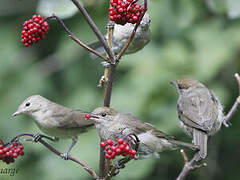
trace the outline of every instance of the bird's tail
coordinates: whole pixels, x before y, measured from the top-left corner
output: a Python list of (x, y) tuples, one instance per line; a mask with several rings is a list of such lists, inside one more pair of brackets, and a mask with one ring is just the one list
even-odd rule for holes
[[(92, 43), (88, 45), (90, 47), (98, 52), (103, 55), (104, 53), (105, 55), (105, 50), (101, 42), (99, 41)], [(99, 57), (95, 55), (96, 54), (90, 53), (90, 57), (93, 59), (97, 59)]]
[(194, 145), (196, 145), (200, 147), (200, 150), (197, 152), (196, 157), (197, 155), (196, 159), (198, 162), (198, 160), (206, 158), (207, 154), (207, 145), (208, 137), (206, 133), (198, 130), (196, 129), (194, 129), (193, 132), (193, 141)]
[(198, 147), (200, 146), (189, 143), (184, 142), (175, 140), (169, 140), (170, 142), (171, 143), (177, 146), (178, 147), (188, 148), (194, 151), (198, 150), (200, 148)]

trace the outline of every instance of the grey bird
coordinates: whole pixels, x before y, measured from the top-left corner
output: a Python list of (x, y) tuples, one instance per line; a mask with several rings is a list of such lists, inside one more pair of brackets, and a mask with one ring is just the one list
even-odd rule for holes
[(184, 78), (175, 82), (173, 81), (172, 83), (177, 89), (179, 96), (177, 103), (177, 108), (178, 116), (180, 120), (180, 127), (182, 127), (185, 133), (193, 138), (193, 144), (200, 146), (200, 149), (196, 157), (196, 161), (206, 158), (207, 154), (207, 149), (208, 137), (216, 133), (221, 127), (222, 123), (225, 123), (224, 120), (223, 108), (220, 102), (216, 96), (207, 88), (201, 83), (191, 78)]
[[(150, 15), (146, 13), (137, 29), (136, 33), (133, 39), (133, 40), (126, 51), (125, 54), (129, 54), (134, 53), (142, 49), (150, 42), (151, 38), (150, 25), (151, 19)], [(116, 56), (119, 53), (126, 43), (133, 30), (135, 25), (130, 23), (126, 23), (125, 25), (114, 24), (114, 28), (112, 40), (112, 49)], [(89, 46), (99, 52), (99, 53), (104, 54), (105, 52), (104, 48), (100, 42), (96, 42), (89, 45)], [(90, 52), (90, 57), (96, 60), (97, 56), (91, 53)], [(108, 39), (108, 37), (106, 34), (105, 38)]]
[(75, 110), (62, 106), (51, 101), (39, 95), (32, 95), (23, 101), (19, 106), (17, 110), (12, 116), (16, 116), (21, 114), (25, 114), (31, 116), (41, 131), (46, 134), (57, 138), (72, 138), (72, 143), (68, 150), (61, 156), (66, 160), (71, 150), (76, 143), (78, 139), (78, 135), (88, 131), (88, 128), (92, 127), (95, 124), (90, 120), (85, 119), (86, 112), (79, 110)]
[(119, 134), (126, 136), (130, 134), (135, 134), (140, 141), (139, 143), (139, 147), (137, 152), (140, 158), (159, 157), (159, 153), (165, 150), (174, 150), (178, 148), (178, 146), (186, 147), (195, 150), (199, 148), (191, 144), (178, 141), (174, 139), (174, 137), (168, 135), (159, 130), (149, 123), (142, 122), (135, 117), (130, 114), (122, 114), (111, 108), (103, 107), (99, 107), (94, 110), (91, 114), (90, 120), (96, 121), (96, 128), (98, 131), (100, 137), (106, 140), (110, 137), (119, 136)]

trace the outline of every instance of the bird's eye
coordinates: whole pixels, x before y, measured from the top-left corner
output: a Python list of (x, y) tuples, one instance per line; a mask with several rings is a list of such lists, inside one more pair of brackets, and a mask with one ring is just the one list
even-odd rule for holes
[(108, 114), (105, 113), (102, 113), (101, 116), (104, 117)]
[(28, 102), (24, 105), (26, 106), (30, 106), (30, 103)]
[(178, 88), (180, 89), (184, 89), (184, 87), (182, 85), (178, 84)]

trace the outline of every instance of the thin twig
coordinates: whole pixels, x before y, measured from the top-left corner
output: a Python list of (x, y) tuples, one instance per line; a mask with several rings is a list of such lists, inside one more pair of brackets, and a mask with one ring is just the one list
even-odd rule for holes
[(140, 17), (133, 30), (126, 43), (117, 56), (116, 59), (117, 63), (119, 61), (121, 57), (125, 52), (129, 46), (133, 39), (136, 33), (137, 29), (141, 22), (147, 10), (147, 5), (148, 7), (147, 2), (147, 0), (144, 0), (144, 8), (143, 12)]
[(194, 156), (191, 161), (189, 161), (187, 156), (183, 149), (180, 150), (180, 151), (183, 157), (184, 161), (184, 165), (181, 172), (178, 176), (176, 180), (182, 180), (188, 175), (190, 171), (192, 171), (196, 169), (198, 169), (202, 167), (206, 167), (208, 165), (205, 163), (199, 164), (201, 165), (196, 164), (196, 160), (198, 159), (197, 152)]
[[(95, 171), (91, 168), (84, 162), (75, 158), (70, 155), (68, 156), (68, 160), (70, 160), (76, 163), (81, 165), (94, 179), (99, 179), (99, 178)], [(41, 138), (36, 142), (42, 143), (41, 144), (43, 145), (52, 152), (59, 156), (59, 157), (63, 157), (62, 156), (63, 153), (62, 153), (57, 150), (52, 146), (45, 141)], [(20, 134), (14, 137), (11, 141), (6, 144), (6, 145), (10, 144), (14, 142), (18, 139), (23, 136), (29, 136), (33, 138), (34, 138), (35, 135), (31, 133), (22, 133), (24, 134)], [(47, 138), (45, 137), (43, 136), (43, 138)]]
[(55, 19), (56, 19), (67, 33), (70, 38), (72, 39), (81, 46), (92, 53), (93, 53), (104, 60), (108, 62), (109, 61), (106, 57), (102, 55), (98, 52), (85, 44), (74, 35), (67, 27), (64, 23), (63, 20), (54, 14), (52, 16), (48, 17), (45, 19), (46, 21), (54, 18)]
[(234, 104), (228, 113), (224, 118), (224, 122), (225, 124), (223, 125), (228, 126), (228, 124), (227, 124), (230, 120), (233, 115), (236, 111), (240, 103), (240, 77), (238, 73), (234, 73), (236, 74), (234, 75), (237, 81), (239, 90), (239, 94), (237, 98), (236, 99), (235, 103)]
[(115, 64), (115, 58), (114, 54), (110, 48), (109, 47), (103, 35), (98, 28), (91, 18), (86, 10), (81, 4), (82, 3), (78, 3), (80, 2), (76, 0), (71, 0), (76, 6), (80, 11), (85, 18), (89, 25), (92, 29), (98, 38), (99, 40), (102, 44), (111, 61), (111, 63)]
[(77, 38), (75, 38), (77, 37), (71, 34), (69, 35), (67, 35), (80, 45), (89, 51), (93, 53), (106, 61), (109, 62), (109, 59), (104, 56), (95, 50), (91, 48), (85, 44)]

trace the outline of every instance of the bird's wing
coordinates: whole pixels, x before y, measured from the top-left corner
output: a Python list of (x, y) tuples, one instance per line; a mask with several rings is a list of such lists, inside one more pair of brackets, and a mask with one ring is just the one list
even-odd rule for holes
[(156, 136), (160, 138), (173, 139), (174, 139), (174, 137), (166, 134), (163, 132), (159, 130), (155, 127), (152, 124), (141, 121), (135, 117), (130, 114), (123, 114), (121, 118), (125, 118), (126, 119), (124, 123), (126, 124), (126, 128), (131, 128), (131, 131), (135, 134), (137, 135), (143, 133), (150, 131)]
[(210, 131), (218, 115), (218, 110), (217, 108), (215, 99), (213, 95), (207, 88), (203, 87), (198, 87), (194, 89), (192, 89), (192, 90), (182, 94), (182, 97), (179, 99), (178, 104), (179, 114), (183, 123), (191, 127), (205, 131)]
[(94, 125), (94, 121), (88, 120), (85, 117), (86, 112), (85, 112), (81, 110), (73, 110), (66, 108), (64, 109), (61, 110), (63, 111), (54, 111), (53, 116), (53, 117), (57, 119), (58, 123), (58, 128), (77, 128), (82, 127), (82, 128), (86, 127), (86, 128)]

